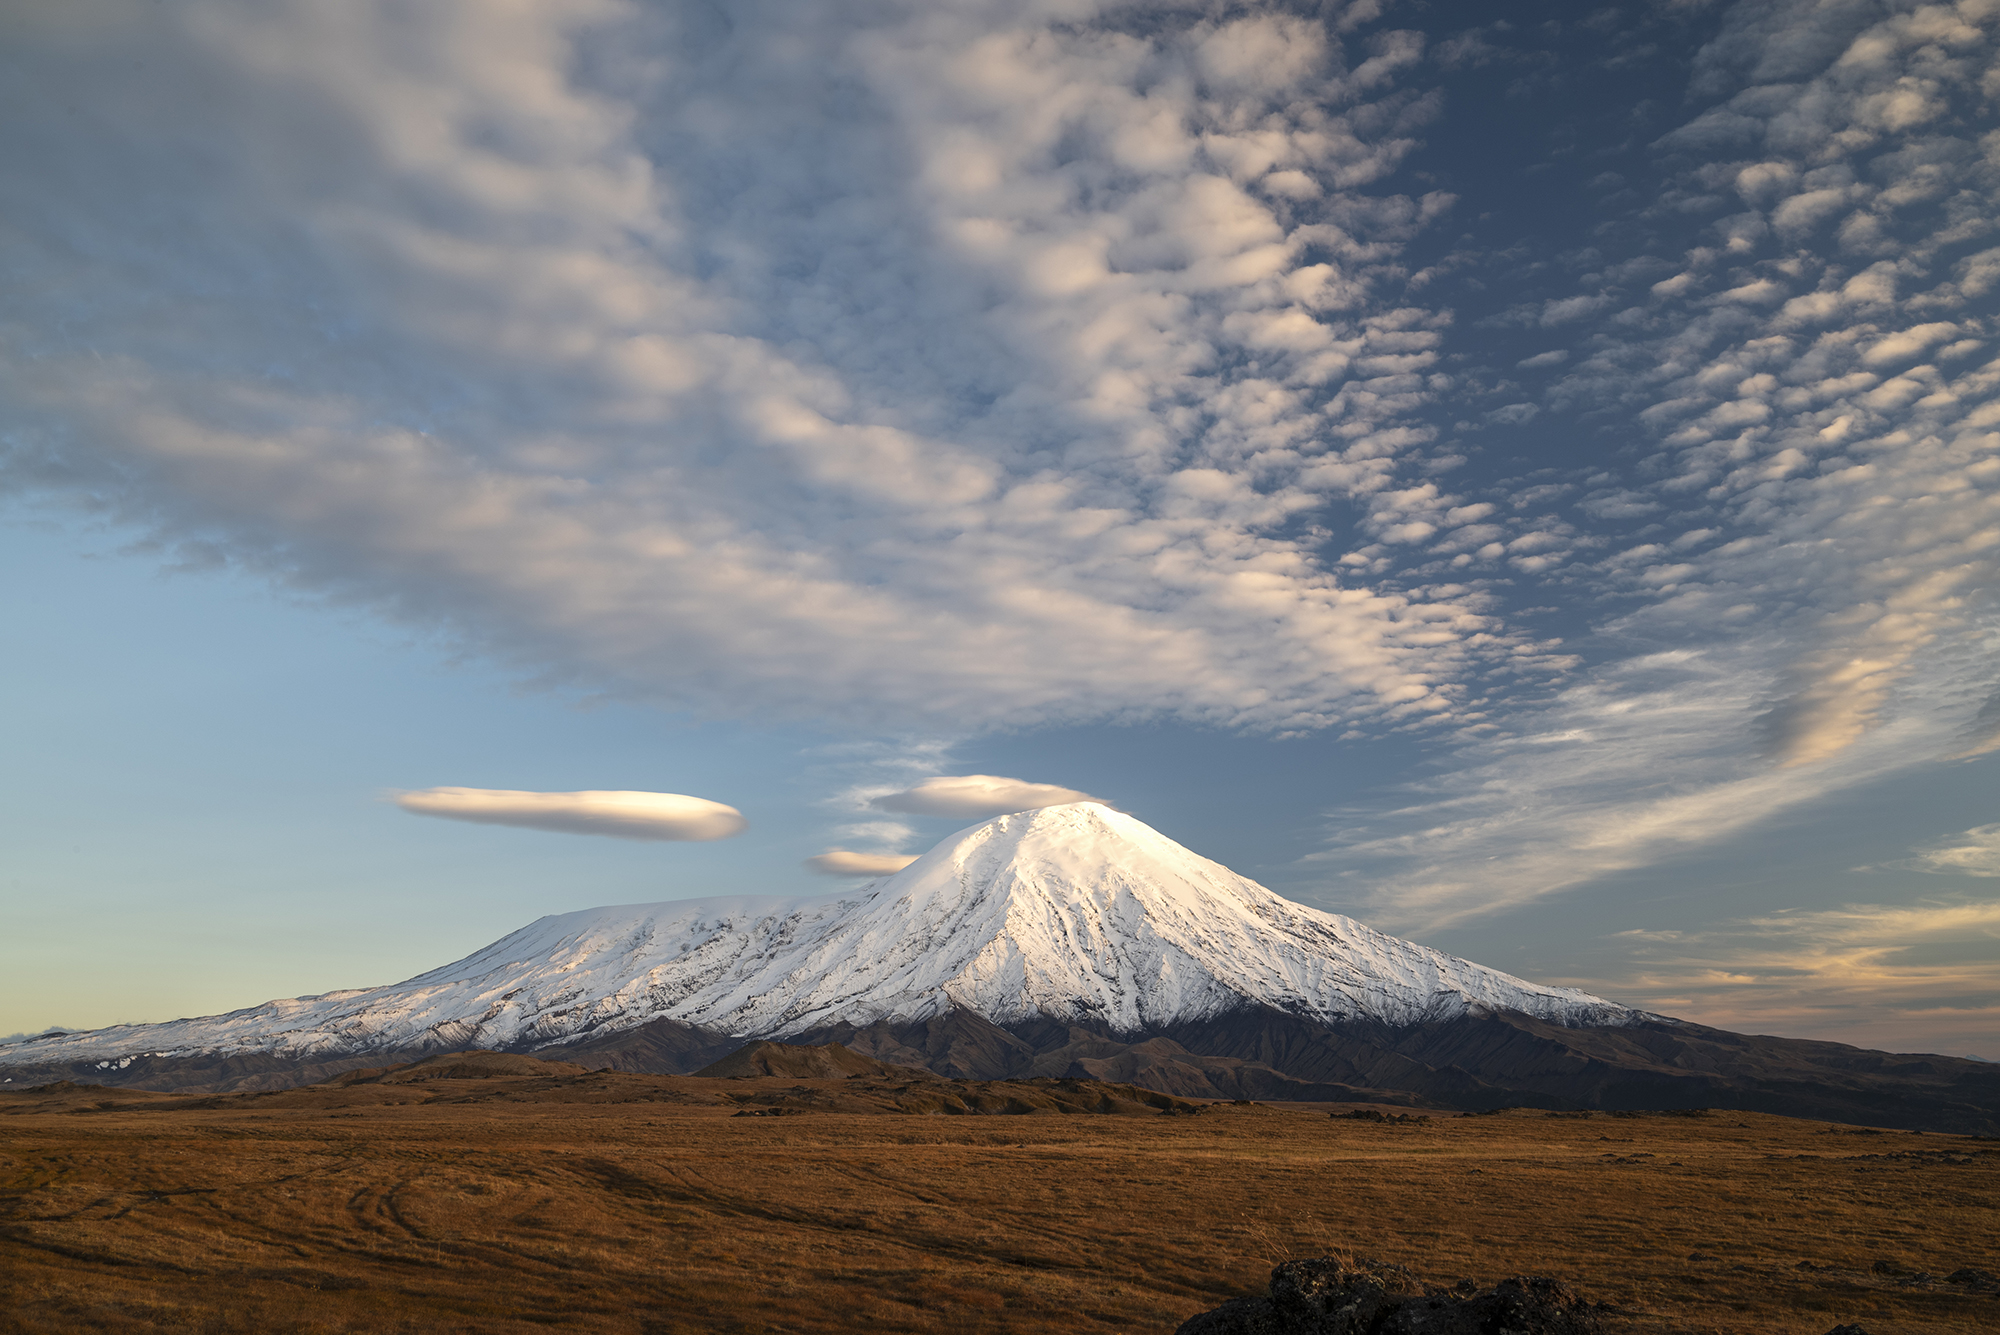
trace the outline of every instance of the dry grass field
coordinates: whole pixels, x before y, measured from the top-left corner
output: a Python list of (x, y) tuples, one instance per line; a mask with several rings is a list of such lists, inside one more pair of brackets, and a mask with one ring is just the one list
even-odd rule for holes
[[(94, 1092), (0, 1095), (0, 1326), (19, 1332), (138, 1331), (253, 1332), (1168, 1331), (1188, 1316), (1260, 1286), (1274, 1261), (1338, 1250), (1408, 1265), (1431, 1279), (1554, 1274), (1614, 1308), (1610, 1331), (1821, 1335), (1837, 1322), (1860, 1321), (1875, 1335), (2000, 1331), (2000, 1295), (1945, 1276), (1969, 1267), (2000, 1271), (2000, 1145), (1956, 1137), (1878, 1133), (1764, 1116), (1558, 1116), (1526, 1111), (1389, 1124), (1330, 1118), (1326, 1107), (1215, 1105), (1191, 1117), (1106, 1098), (1112, 1113), (940, 1116), (920, 1085), (879, 1081), (713, 1080), (590, 1073), (531, 1078), (380, 1083), (200, 1099)], [(734, 1115), (764, 1108), (802, 1109), (784, 1117)]]

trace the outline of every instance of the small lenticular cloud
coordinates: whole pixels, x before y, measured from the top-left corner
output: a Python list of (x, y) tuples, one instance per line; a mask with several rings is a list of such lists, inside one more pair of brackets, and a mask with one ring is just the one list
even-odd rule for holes
[(396, 804), (414, 814), (551, 831), (660, 841), (708, 841), (734, 836), (746, 828), (747, 821), (735, 807), (688, 795), (640, 791), (543, 792), (441, 787), (395, 795)]
[(873, 799), (871, 805), (882, 810), (908, 814), (968, 818), (994, 816), (1076, 802), (1101, 801), (1086, 793), (1058, 786), (989, 775), (930, 778), (910, 789)]
[(834, 849), (806, 860), (805, 865), (812, 870), (827, 875), (858, 877), (877, 877), (892, 874), (917, 860), (917, 855), (863, 853), (840, 849)]

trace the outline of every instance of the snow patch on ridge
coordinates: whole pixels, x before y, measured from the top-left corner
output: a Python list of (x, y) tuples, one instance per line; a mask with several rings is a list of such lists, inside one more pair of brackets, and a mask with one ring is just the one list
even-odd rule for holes
[(0, 1065), (253, 1051), (300, 1059), (404, 1048), (509, 1047), (571, 1042), (663, 1018), (743, 1037), (788, 1037), (836, 1023), (919, 1020), (962, 1006), (1001, 1024), (1044, 1016), (1135, 1032), (1261, 1004), (1317, 1020), (1370, 1019), (1394, 1026), (1502, 1008), (1569, 1025), (1626, 1024), (1646, 1016), (1577, 990), (1539, 986), (1287, 900), (1124, 815), (1092, 802), (1004, 815), (954, 835), (902, 871), (844, 895), (803, 899), (732, 897), (592, 909), (542, 918), (467, 957), (396, 985), (276, 1001), (215, 1017), (39, 1037), (0, 1047)]

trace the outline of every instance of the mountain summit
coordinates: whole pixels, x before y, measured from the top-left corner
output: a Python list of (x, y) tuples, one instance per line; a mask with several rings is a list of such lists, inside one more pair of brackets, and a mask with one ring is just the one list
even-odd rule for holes
[(376, 1051), (561, 1045), (665, 1019), (722, 1036), (782, 1038), (833, 1027), (926, 1020), (959, 1008), (1001, 1025), (1043, 1018), (1131, 1034), (1259, 1006), (1323, 1022), (1364, 1020), (1399, 1026), (1501, 1009), (1564, 1025), (1629, 1024), (1641, 1014), (1581, 992), (1536, 985), (1289, 901), (1170, 840), (1133, 817), (1084, 801), (999, 817), (951, 836), (907, 868), (849, 895), (807, 900), (720, 898), (594, 909), (546, 917), (461, 960), (396, 985), (273, 1002), (221, 1016), (52, 1036), (0, 1048), (0, 1064), (244, 1052), (317, 1059)]
[(1260, 1005), (1321, 1020), (1366, 1018), (1397, 1025), (1461, 1015), (1474, 1008), (1509, 1009), (1564, 1023), (1621, 1023), (1636, 1013), (1584, 993), (1536, 985), (1381, 933), (1352, 920), (1295, 904), (1172, 841), (1130, 815), (1087, 801), (1003, 816), (952, 836), (912, 865), (881, 882), (745, 990), (708, 1002), (700, 1022), (736, 1030), (789, 1034), (840, 1023), (922, 1019), (958, 1006), (1002, 1025), (1046, 1016), (1129, 1034)]

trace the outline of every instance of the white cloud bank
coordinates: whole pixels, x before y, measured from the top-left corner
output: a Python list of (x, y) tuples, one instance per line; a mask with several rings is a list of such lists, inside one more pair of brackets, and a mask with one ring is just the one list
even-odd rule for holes
[(843, 849), (834, 849), (805, 860), (805, 864), (809, 869), (822, 874), (849, 877), (879, 877), (892, 874), (916, 861), (919, 855), (857, 852)]
[(544, 792), (442, 787), (396, 794), (393, 801), (412, 814), (567, 833), (600, 835), (639, 840), (708, 841), (734, 836), (748, 827), (744, 816), (731, 806), (693, 796), (643, 791)]
[(870, 805), (878, 809), (903, 814), (975, 819), (1076, 802), (1101, 800), (1080, 791), (1057, 786), (992, 775), (929, 778), (906, 790), (872, 798)]

